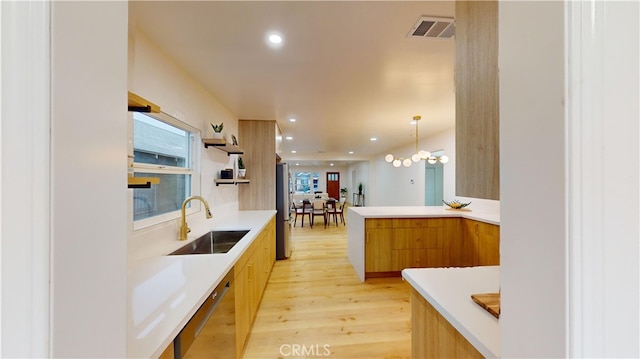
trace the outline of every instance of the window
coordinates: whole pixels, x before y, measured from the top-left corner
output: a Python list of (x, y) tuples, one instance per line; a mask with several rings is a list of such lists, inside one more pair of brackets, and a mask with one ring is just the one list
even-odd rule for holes
[(149, 115), (135, 112), (133, 116), (133, 149), (134, 161), (133, 168), (135, 177), (156, 177), (160, 179), (160, 183), (147, 188), (133, 189), (133, 212), (134, 228), (139, 228), (179, 217), (182, 203), (185, 199), (193, 194), (197, 178), (193, 145), (198, 134), (196, 130), (187, 125), (165, 115)]
[(318, 182), (319, 176), (317, 172), (296, 172), (294, 178), (295, 176), (295, 193), (313, 193), (318, 190)]

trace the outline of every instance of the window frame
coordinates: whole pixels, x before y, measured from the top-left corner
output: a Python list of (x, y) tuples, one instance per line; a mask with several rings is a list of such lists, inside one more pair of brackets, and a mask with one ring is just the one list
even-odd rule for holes
[[(179, 120), (164, 112), (154, 113), (141, 113), (140, 114), (154, 119), (187, 132), (190, 134), (191, 140), (189, 144), (190, 148), (190, 157), (188, 167), (179, 167), (167, 165), (159, 165), (135, 162), (135, 157), (133, 160), (132, 167), (133, 173), (146, 173), (151, 174), (156, 173), (161, 174), (190, 175), (191, 180), (190, 186), (191, 192), (186, 195), (187, 197), (201, 194), (201, 172), (200, 163), (201, 149), (198, 145), (201, 141), (201, 133), (199, 129), (185, 122)], [(135, 191), (131, 191), (131, 199), (130, 211), (131, 221), (133, 225), (133, 231), (142, 229), (173, 220), (181, 218), (181, 209), (142, 219), (134, 220), (133, 202), (133, 198)], [(129, 155), (133, 157), (134, 151), (133, 139), (134, 137), (133, 127), (135, 113), (130, 116), (130, 142)], [(201, 211), (199, 201), (191, 201), (186, 210), (187, 215)]]

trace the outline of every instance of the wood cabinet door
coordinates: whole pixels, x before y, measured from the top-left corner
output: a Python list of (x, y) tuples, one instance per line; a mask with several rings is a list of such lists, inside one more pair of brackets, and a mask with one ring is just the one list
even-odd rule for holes
[(456, 266), (460, 266), (463, 247), (462, 220), (461, 218), (447, 218), (443, 220), (443, 246), (442, 253), (443, 267)]
[(257, 237), (244, 254), (238, 261), (235, 268), (235, 293), (236, 315), (236, 344), (237, 352), (240, 357), (243, 352), (244, 346), (251, 329), (255, 317), (275, 260), (275, 218), (269, 224)]
[(393, 229), (388, 228), (386, 229), (367, 229), (365, 235), (365, 272), (387, 272), (393, 270), (391, 257), (392, 243)]
[(478, 239), (477, 237), (478, 245), (478, 261), (479, 265), (500, 265), (500, 230), (499, 226), (482, 222), (478, 222), (477, 231)]
[(250, 331), (252, 322), (250, 303), (251, 281), (249, 275), (249, 264), (246, 264), (239, 272), (236, 268), (235, 287), (236, 338), (236, 353), (243, 353), (244, 345)]
[(463, 219), (462, 224), (462, 239), (463, 237), (461, 252), (461, 266), (495, 265), (499, 265), (500, 261), (499, 240), (500, 242), (499, 226), (474, 220), (467, 219)]
[(478, 259), (478, 222), (477, 221), (466, 219), (462, 219), (462, 235), (460, 259), (459, 266), (477, 266), (479, 262)]

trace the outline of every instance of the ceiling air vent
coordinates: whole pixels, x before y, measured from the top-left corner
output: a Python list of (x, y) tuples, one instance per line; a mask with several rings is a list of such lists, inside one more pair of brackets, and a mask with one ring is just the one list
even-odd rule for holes
[(452, 38), (455, 34), (455, 24), (453, 18), (434, 17), (422, 16), (418, 20), (409, 33), (407, 37), (441, 38)]

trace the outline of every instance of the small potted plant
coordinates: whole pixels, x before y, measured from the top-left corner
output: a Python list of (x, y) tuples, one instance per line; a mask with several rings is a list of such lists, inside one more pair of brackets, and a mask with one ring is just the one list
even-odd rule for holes
[(342, 198), (346, 198), (346, 197), (348, 193), (348, 188), (345, 187), (340, 189), (340, 193)]
[(213, 138), (218, 139), (222, 139), (223, 137), (222, 131), (224, 126), (223, 122), (218, 125), (215, 125), (211, 123), (212, 129), (213, 127), (214, 134)]
[(238, 177), (242, 179), (244, 179), (246, 174), (246, 170), (244, 162), (242, 157), (239, 157), (238, 160)]

